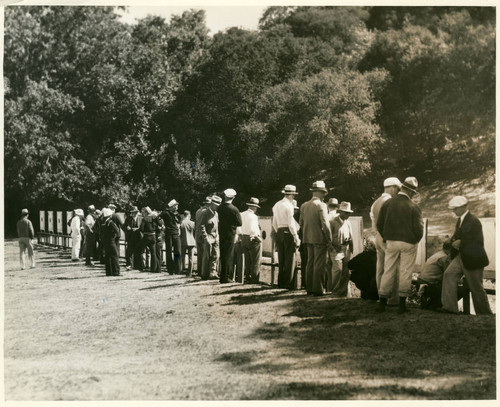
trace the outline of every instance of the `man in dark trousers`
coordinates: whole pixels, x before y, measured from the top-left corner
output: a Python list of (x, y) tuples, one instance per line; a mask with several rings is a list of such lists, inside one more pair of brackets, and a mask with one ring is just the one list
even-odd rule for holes
[(197, 270), (198, 276), (201, 276), (201, 267), (203, 260), (203, 256), (204, 240), (201, 228), (201, 221), (203, 214), (209, 207), (211, 203), (211, 196), (207, 196), (202, 206), (196, 211), (195, 216), (195, 237), (197, 252), (196, 251), (197, 263)]
[(473, 299), (474, 309), (477, 314), (490, 314), (492, 313), (485, 290), (483, 286), (483, 268), (489, 264), (487, 255), (484, 249), (484, 242), (481, 221), (468, 210), (468, 200), (462, 196), (455, 196), (449, 203), (449, 207), (458, 218), (454, 234), (451, 239), (452, 249), (452, 261), (443, 274), (443, 283), (441, 299), (442, 305), (442, 310), (451, 313), (458, 313), (457, 294), (457, 283), (464, 274)]
[(117, 244), (119, 238), (120, 232), (119, 226), (115, 224), (112, 218), (112, 210), (104, 207), (103, 212), (104, 223), (102, 228), (103, 234), (103, 240), (105, 248), (105, 270), (107, 276), (120, 276), (119, 257), (119, 248)]
[(140, 234), (136, 233), (139, 229), (138, 216), (138, 210), (137, 206), (132, 206), (127, 213), (124, 223), (122, 228), (125, 234), (126, 246), (125, 256), (126, 262), (126, 269), (129, 270), (137, 263), (135, 260), (135, 254), (137, 250), (136, 245), (140, 244)]
[(165, 240), (166, 248), (165, 246), (167, 261), (167, 269), (169, 274), (182, 274), (181, 242), (180, 235), (180, 215), (178, 212), (179, 203), (173, 198), (168, 204), (168, 208), (163, 214)]
[[(273, 215), (272, 222), (272, 234), (278, 254), (278, 263), (279, 267), (278, 278), (278, 288), (293, 289), (294, 265), (294, 258), (296, 250), (300, 245), (300, 240), (298, 234), (298, 228), (294, 216), (295, 206), (294, 199), (298, 194), (295, 185), (287, 184), (282, 191), (284, 197), (273, 206), (272, 211)], [(305, 264), (302, 264), (302, 273), (304, 276), (305, 268)]]
[(312, 198), (300, 206), (300, 227), (303, 232), (303, 240), (307, 247), (306, 289), (307, 294), (319, 296), (324, 295), (325, 291), (324, 282), (324, 277), (326, 272), (327, 254), (333, 248), (332, 244), (331, 231), (329, 223), (327, 219), (327, 206), (323, 201), (328, 192), (324, 181), (316, 181), (310, 189), (312, 192)]
[(377, 222), (377, 229), (386, 245), (385, 254), (384, 269), (379, 288), (379, 295), (380, 299), (378, 312), (384, 312), (387, 303), (387, 299), (391, 297), (395, 279), (399, 269), (399, 279), (398, 292), (400, 301), (398, 311), (399, 315), (407, 311), (406, 298), (410, 295), (412, 275), (415, 266), (418, 244), (423, 235), (423, 221), (420, 208), (411, 200), (417, 192), (418, 182), (415, 177), (407, 177), (403, 183), (400, 192), (394, 197), (387, 200), (381, 207)]
[(86, 262), (86, 266), (95, 266), (90, 259), (95, 258), (96, 246), (96, 230), (95, 226), (96, 218), (95, 212), (96, 212), (94, 205), (89, 205), (88, 210), (88, 214), (85, 219), (85, 236), (86, 248), (85, 252)]
[(218, 227), (220, 243), (220, 262), (221, 266), (220, 273), (220, 284), (234, 282), (234, 248), (236, 237), (236, 228), (242, 225), (242, 219), (239, 211), (232, 203), (236, 195), (236, 190), (229, 188), (224, 191), (224, 202), (218, 207), (219, 223)]

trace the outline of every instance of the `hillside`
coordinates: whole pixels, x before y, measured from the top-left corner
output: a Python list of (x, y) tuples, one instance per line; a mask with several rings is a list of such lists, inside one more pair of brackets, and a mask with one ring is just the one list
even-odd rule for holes
[(455, 219), (448, 207), (448, 203), (451, 198), (456, 195), (464, 195), (470, 200), (470, 210), (479, 217), (495, 217), (495, 171), (492, 169), (484, 172), (480, 175), (473, 173), (470, 177), (466, 178), (450, 177), (452, 178), (437, 180), (428, 185), (422, 184), (421, 190), (417, 200), (422, 210), (423, 216), (429, 220), (429, 235), (435, 235), (448, 234), (452, 232), (455, 223)]

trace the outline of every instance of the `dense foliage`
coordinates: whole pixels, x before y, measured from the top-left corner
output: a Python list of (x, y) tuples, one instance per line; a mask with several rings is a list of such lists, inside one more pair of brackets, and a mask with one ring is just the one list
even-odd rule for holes
[(112, 200), (124, 208), (127, 203), (163, 208), (174, 197), (185, 207), (195, 209), (203, 195), (231, 187), (238, 190), (240, 203), (250, 195), (274, 201), (283, 185), (292, 182), (304, 191), (315, 179), (325, 179), (336, 194), (359, 205), (366, 204), (380, 188), (377, 181), (390, 174), (403, 177), (409, 174), (426, 177), (446, 162), (463, 166), (464, 156), (472, 171), (494, 166), (495, 118), (495, 9), (486, 7), (269, 7), (263, 14), (257, 32), (234, 28), (209, 36), (203, 11), (191, 10), (167, 20), (152, 15), (132, 25), (122, 22), (113, 7), (80, 7), (14, 6), (6, 8), (4, 44), (5, 124), (5, 204), (7, 216), (18, 213), (21, 207), (71, 209), (91, 203), (101, 206)]

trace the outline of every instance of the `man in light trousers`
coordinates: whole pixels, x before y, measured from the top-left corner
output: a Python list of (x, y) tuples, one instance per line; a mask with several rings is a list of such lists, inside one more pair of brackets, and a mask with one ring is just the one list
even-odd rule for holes
[(414, 270), (418, 244), (423, 235), (423, 221), (420, 208), (411, 200), (417, 194), (418, 180), (414, 177), (407, 177), (403, 183), (401, 190), (395, 197), (388, 200), (382, 205), (376, 227), (386, 244), (384, 268), (379, 293), (380, 300), (377, 312), (384, 312), (387, 300), (391, 296), (395, 279), (399, 269), (399, 285), (398, 292), (400, 301), (398, 311), (399, 315), (407, 312), (406, 299), (410, 295), (412, 274)]
[[(372, 223), (372, 230), (376, 233), (375, 246), (377, 254), (376, 275), (376, 279), (377, 289), (380, 290), (381, 279), (384, 272), (384, 268), (386, 244), (384, 242), (382, 237), (378, 231), (376, 226), (380, 210), (383, 204), (388, 200), (396, 195), (400, 191), (401, 183), (399, 179), (395, 177), (390, 177), (385, 179), (383, 184), (384, 188), (384, 192), (382, 194), (373, 204), (370, 211), (370, 216)], [(391, 297), (387, 300), (388, 305), (398, 305), (399, 303), (398, 287), (399, 283), (399, 275), (397, 273), (395, 278)]]

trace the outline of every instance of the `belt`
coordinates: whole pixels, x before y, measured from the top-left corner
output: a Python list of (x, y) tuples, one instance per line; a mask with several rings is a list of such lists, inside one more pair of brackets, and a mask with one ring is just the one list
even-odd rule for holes
[(285, 227), (278, 227), (278, 230), (289, 230), (289, 227), (287, 226)]
[(143, 232), (143, 235), (155, 235), (155, 233), (153, 232)]

